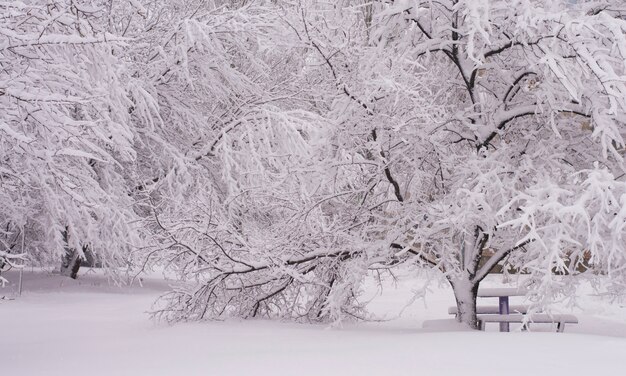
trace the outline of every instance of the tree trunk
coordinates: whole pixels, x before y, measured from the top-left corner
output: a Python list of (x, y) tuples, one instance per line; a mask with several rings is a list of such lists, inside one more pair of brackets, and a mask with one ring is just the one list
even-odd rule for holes
[(478, 288), (478, 283), (473, 283), (464, 275), (459, 278), (449, 281), (453, 289), (457, 306), (457, 315), (456, 317), (457, 321), (463, 323), (472, 329), (479, 329), (476, 311), (476, 300)]
[(75, 249), (69, 247), (68, 242), (68, 238), (67, 229), (62, 232), (63, 238), (65, 242), (65, 254), (63, 257), (60, 271), (62, 275), (68, 276), (73, 279), (77, 279), (77, 274), (80, 268), (81, 258), (79, 252)]
[(73, 279), (77, 279), (77, 274), (80, 268), (81, 260), (80, 256), (75, 249), (66, 249), (66, 254), (63, 259), (63, 262), (61, 268), (61, 274), (69, 277)]

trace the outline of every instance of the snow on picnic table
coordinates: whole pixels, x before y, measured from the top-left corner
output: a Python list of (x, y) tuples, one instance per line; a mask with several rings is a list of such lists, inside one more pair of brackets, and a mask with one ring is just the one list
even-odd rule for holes
[[(154, 279), (145, 282), (144, 287), (120, 288), (109, 286), (101, 276), (88, 273), (75, 282), (52, 274), (26, 272), (25, 277), (25, 294), (14, 300), (0, 300), (0, 374), (14, 376), (63, 375), (86, 372), (90, 375), (142, 376), (167, 375), (486, 375), (494, 374), (521, 375), (579, 375), (595, 372), (621, 376), (626, 368), (623, 359), (626, 349), (626, 308), (605, 302), (603, 307), (595, 298), (588, 301), (595, 310), (592, 314), (577, 314), (581, 324), (566, 327), (566, 332), (559, 334), (551, 332), (511, 333), (461, 331), (433, 332), (421, 328), (425, 319), (448, 319), (447, 308), (453, 301), (452, 293), (444, 286), (433, 288), (425, 301), (420, 300), (401, 311), (419, 281), (404, 278), (396, 286), (389, 284), (371, 303), (372, 310), (391, 320), (382, 322), (346, 324), (340, 328), (259, 320), (193, 323), (170, 326), (151, 322), (145, 313), (157, 295), (166, 289), (166, 282)], [(0, 290), (0, 296), (12, 297), (9, 289)], [(8, 276), (12, 283), (16, 276)]]

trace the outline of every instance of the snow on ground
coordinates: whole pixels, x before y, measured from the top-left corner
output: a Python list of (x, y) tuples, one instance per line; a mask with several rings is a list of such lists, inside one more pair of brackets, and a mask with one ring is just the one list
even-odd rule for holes
[[(589, 295), (581, 300), (586, 313), (576, 312), (581, 324), (566, 326), (566, 333), (542, 332), (497, 333), (495, 327), (487, 332), (451, 331), (448, 324), (442, 326), (448, 330), (422, 329), (423, 320), (447, 320), (447, 307), (453, 303), (452, 293), (444, 286), (433, 287), (425, 300), (420, 299), (402, 311), (405, 303), (423, 281), (404, 277), (397, 284), (386, 282), (382, 294), (372, 300), (370, 307), (380, 317), (386, 317), (388, 321), (343, 324), (340, 328), (259, 320), (194, 323), (170, 326), (151, 322), (145, 313), (158, 295), (167, 288), (167, 282), (157, 279), (147, 279), (142, 287), (112, 287), (97, 273), (84, 273), (77, 282), (43, 272), (25, 272), (24, 295), (14, 298), (15, 285), (0, 291), (0, 326), (0, 375), (64, 375), (87, 372), (89, 376), (108, 375), (152, 376), (157, 375), (490, 375), (585, 375), (593, 372), (611, 375), (622, 375), (626, 369), (623, 358), (626, 353), (626, 307)], [(367, 294), (375, 295), (377, 289), (370, 283)], [(18, 276), (8, 273), (7, 277), (14, 283)]]

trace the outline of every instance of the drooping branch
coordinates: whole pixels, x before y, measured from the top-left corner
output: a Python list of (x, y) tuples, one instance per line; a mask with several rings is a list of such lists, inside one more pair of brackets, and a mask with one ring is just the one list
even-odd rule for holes
[[(421, 252), (394, 242), (390, 244), (391, 248), (410, 255), (417, 256), (419, 260), (432, 267), (437, 268), (445, 272), (442, 265), (435, 262), (427, 257)], [(396, 256), (393, 256), (390, 262), (390, 265), (396, 265), (406, 260), (400, 258)]]
[[(502, 97), (502, 102), (506, 104), (506, 103), (510, 101), (516, 93), (511, 94), (514, 89), (519, 90), (519, 88), (518, 84), (519, 84), (521, 80), (530, 75), (536, 75), (536, 73), (532, 71), (525, 71), (519, 75), (508, 88), (503, 98)], [(509, 98), (509, 95), (511, 95), (511, 98)]]
[(537, 107), (536, 104), (526, 106), (521, 106), (512, 110), (505, 111), (499, 114), (500, 115), (496, 119), (496, 130), (492, 131), (481, 143), (477, 145), (477, 152), (484, 148), (488, 148), (492, 141), (507, 124), (516, 119), (522, 117), (528, 116), (535, 115), (537, 111)]

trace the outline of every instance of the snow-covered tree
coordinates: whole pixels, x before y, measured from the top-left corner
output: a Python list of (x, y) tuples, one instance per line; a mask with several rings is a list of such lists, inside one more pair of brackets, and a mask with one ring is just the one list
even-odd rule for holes
[(388, 226), (387, 236), (396, 236), (390, 245), (397, 250), (389, 262), (405, 257), (441, 270), (453, 287), (459, 308), (459, 320), (476, 328), (475, 299), (479, 283), (496, 264), (506, 261), (509, 268), (530, 272), (536, 293), (545, 294), (553, 285), (553, 271), (575, 275), (584, 261), (610, 274), (623, 265), (625, 251), (622, 242), (624, 218), (622, 212), (624, 184), (619, 178), (623, 170), (625, 87), (623, 83), (626, 24), (614, 7), (572, 8), (556, 2), (464, 1), (436, 2), (390, 2), (378, 9), (370, 39), (372, 56), (356, 68), (362, 88), (353, 90), (353, 98), (344, 99), (362, 114), (358, 120), (354, 112), (349, 115), (356, 126), (372, 133), (361, 141), (363, 150), (381, 150), (374, 158), (363, 152), (353, 153), (354, 158), (379, 161), (378, 173), (386, 186), (387, 198), (397, 201), (380, 208), (375, 226)]
[(279, 20), (278, 8), (270, 2), (197, 1), (187, 0), (158, 3), (151, 1), (92, 1), (77, 1), (9, 3), (0, 5), (6, 10), (2, 30), (6, 37), (2, 52), (2, 127), (0, 132), (2, 147), (2, 224), (8, 252), (28, 252), (32, 261), (49, 264), (63, 258), (64, 269), (73, 276), (85, 251), (90, 250), (105, 264), (129, 266), (134, 256), (144, 256), (142, 245), (151, 244), (170, 249), (166, 232), (155, 216), (162, 215), (177, 221), (196, 212), (203, 202), (218, 206), (228, 221), (235, 221), (247, 209), (235, 202), (222, 211), (223, 202), (260, 183), (258, 175), (282, 175), (283, 161), (294, 155), (304, 159), (307, 141), (315, 140), (319, 119), (305, 108), (313, 105), (300, 95), (306, 82), (292, 79), (292, 67), (302, 63), (298, 54), (282, 54), (293, 47), (283, 38), (284, 28), (274, 26)]
[[(168, 201), (152, 202), (153, 227), (157, 236), (155, 245), (147, 250), (153, 258), (177, 269), (185, 282), (168, 296), (160, 313), (169, 320), (214, 317), (224, 313), (244, 315), (271, 314), (290, 316), (292, 309), (274, 311), (274, 299), (282, 299), (281, 293), (297, 297), (300, 284), (296, 278), (274, 273), (275, 268), (286, 270), (279, 260), (291, 257), (315, 259), (303, 255), (324, 245), (331, 233), (320, 234), (319, 224), (305, 222), (320, 220), (318, 215), (304, 215), (302, 221), (289, 220), (306, 212), (312, 184), (307, 172), (321, 168), (311, 164), (320, 148), (327, 123), (318, 115), (324, 111), (316, 108), (327, 104), (308, 88), (318, 86), (317, 71), (307, 72), (307, 49), (283, 20), (281, 10), (270, 2), (257, 2), (238, 7), (212, 9), (181, 21), (178, 43), (185, 44), (184, 56), (173, 61), (188, 61), (185, 65), (176, 64), (158, 90), (168, 91), (178, 87), (162, 100), (172, 102), (170, 115), (180, 117), (195, 135), (186, 153), (203, 169), (197, 173), (206, 177), (175, 206), (168, 205)], [(319, 315), (322, 302), (309, 301), (302, 310), (310, 311), (311, 316)], [(316, 288), (327, 293), (320, 282), (305, 283), (307, 288)], [(278, 276), (261, 283), (267, 273)], [(249, 278), (238, 278), (242, 273), (254, 275)], [(320, 265), (317, 275), (321, 280), (323, 269)], [(240, 297), (234, 297), (236, 289), (241, 291)]]
[(49, 264), (66, 256), (66, 266), (75, 265), (87, 247), (100, 256), (103, 263), (119, 264), (124, 261), (127, 249), (137, 241), (138, 235), (132, 223), (136, 218), (127, 188), (127, 178), (135, 160), (134, 137), (129, 110), (134, 99), (127, 92), (124, 62), (119, 58), (128, 40), (107, 32), (103, 23), (103, 12), (96, 2), (78, 1), (43, 1), (5, 2), (1, 3), (0, 82), (0, 160), (0, 199), (3, 209), (0, 218), (4, 237), (25, 239), (12, 247), (11, 252), (28, 252), (31, 260)]

